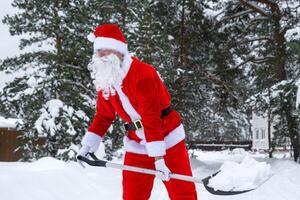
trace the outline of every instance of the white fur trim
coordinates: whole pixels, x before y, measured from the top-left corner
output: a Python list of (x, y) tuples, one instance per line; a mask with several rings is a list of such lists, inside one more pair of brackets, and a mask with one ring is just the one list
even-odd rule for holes
[[(184, 129), (182, 124), (176, 128), (169, 133), (164, 139), (166, 145), (166, 149), (168, 149), (174, 146), (180, 142), (185, 138), (185, 134)], [(138, 143), (134, 140), (130, 140), (129, 138), (125, 136), (123, 141), (124, 143), (125, 151), (140, 154), (148, 154), (148, 153), (146, 149), (146, 142), (147, 141), (143, 140), (139, 143)]]
[(86, 146), (90, 147), (90, 151), (93, 152), (97, 151), (102, 140), (102, 137), (101, 137), (95, 133), (91, 132), (87, 132), (84, 136), (81, 143), (84, 146)]
[(110, 49), (115, 50), (125, 55), (128, 51), (127, 44), (115, 39), (106, 37), (96, 37), (94, 41), (94, 52), (95, 52), (100, 49)]
[(174, 146), (181, 141), (185, 139), (185, 132), (184, 128), (182, 124), (180, 124), (180, 125), (169, 133), (164, 139), (164, 140), (166, 144), (166, 148), (168, 149)]
[[(122, 106), (126, 112), (129, 116), (132, 122), (133, 121), (140, 120), (141, 118), (141, 116), (139, 114), (132, 105), (129, 100), (127, 96), (125, 95), (120, 86), (116, 85), (115, 88), (120, 98), (120, 99)], [(143, 127), (142, 129), (136, 130), (135, 132), (138, 137), (143, 140), (145, 139), (145, 135)]]
[(141, 140), (145, 140), (145, 135), (143, 127), (142, 129), (136, 130), (135, 132), (136, 134)]
[(124, 54), (124, 58), (122, 63), (121, 68), (124, 73), (124, 77), (126, 76), (130, 68), (133, 61), (129, 52), (126, 52), (126, 54)]
[(138, 113), (134, 108), (130, 102), (128, 98), (124, 93), (121, 88), (121, 86), (117, 85), (114, 86), (120, 98), (120, 100), (124, 109), (126, 112), (130, 117), (132, 121), (139, 120), (141, 119), (141, 117)]
[(164, 156), (166, 153), (166, 146), (165, 141), (155, 141), (151, 142), (147, 142), (146, 144), (146, 148), (149, 156), (151, 157)]
[(138, 144), (135, 140), (131, 140), (126, 136), (124, 136), (123, 141), (125, 150), (128, 152), (130, 152), (140, 154), (145, 154), (146, 156), (147, 152), (145, 145), (143, 145), (139, 143)]
[[(133, 121), (140, 120), (141, 118), (141, 116), (139, 114), (132, 105), (129, 100), (125, 93), (124, 93), (119, 85), (115, 85), (114, 87), (118, 94), (119, 95), (122, 106), (126, 112), (129, 116), (132, 122)], [(145, 136), (144, 129), (138, 129), (140, 130), (136, 130), (135, 132), (138, 137), (143, 140), (145, 139)], [(127, 68), (125, 64), (124, 66), (121, 67)], [(128, 71), (129, 69), (129, 68), (127, 69), (123, 69)], [(132, 58), (131, 61), (132, 63)]]
[(87, 35), (87, 39), (91, 42), (94, 42), (96, 38), (97, 37), (93, 34), (95, 33), (91, 33)]

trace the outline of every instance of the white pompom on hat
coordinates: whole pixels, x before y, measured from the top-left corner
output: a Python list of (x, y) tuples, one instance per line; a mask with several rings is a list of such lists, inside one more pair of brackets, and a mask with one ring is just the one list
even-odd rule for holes
[(93, 34), (95, 33), (91, 33), (89, 34), (88, 34), (87, 38), (90, 42), (94, 42), (96, 38), (97, 37)]

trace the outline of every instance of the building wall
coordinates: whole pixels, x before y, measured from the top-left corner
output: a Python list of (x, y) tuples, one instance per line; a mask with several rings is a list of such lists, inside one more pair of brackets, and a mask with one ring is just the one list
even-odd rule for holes
[[(253, 141), (252, 148), (254, 150), (269, 150), (268, 130), (268, 117), (258, 116), (253, 113), (251, 122), (252, 126), (251, 128), (252, 130), (252, 143)], [(276, 141), (276, 144), (275, 149), (280, 150), (286, 150), (290, 149), (291, 141), (290, 143), (290, 138), (286, 137)], [(272, 122), (271, 125), (271, 131), (270, 129), (271, 135), (271, 139), (273, 139), (274, 138), (272, 133), (274, 132), (274, 128)]]
[(15, 150), (18, 146), (17, 141), (17, 136), (21, 133), (19, 133), (13, 129), (5, 128), (0, 128), (0, 161), (16, 161), (20, 159), (21, 157), (21, 153), (19, 152), (15, 152)]
[[(268, 130), (268, 119), (260, 116), (258, 116), (253, 113), (252, 116), (251, 125), (252, 123), (252, 135), (253, 140), (252, 149), (259, 150), (259, 149), (263, 150), (267, 150), (269, 149)], [(271, 135), (273, 131), (273, 127), (271, 123)], [(272, 134), (271, 137), (272, 139)]]

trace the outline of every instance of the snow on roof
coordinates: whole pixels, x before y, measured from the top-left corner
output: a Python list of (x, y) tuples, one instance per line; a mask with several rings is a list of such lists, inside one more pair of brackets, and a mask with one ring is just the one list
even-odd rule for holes
[(15, 128), (16, 126), (17, 121), (19, 121), (19, 119), (7, 118), (1, 117), (0, 115), (0, 128)]

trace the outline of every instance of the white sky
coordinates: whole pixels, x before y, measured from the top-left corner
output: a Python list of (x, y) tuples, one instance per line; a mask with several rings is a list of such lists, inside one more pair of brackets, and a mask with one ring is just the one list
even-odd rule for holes
[[(14, 1), (12, 0), (0, 0), (0, 42), (1, 46), (0, 51), (0, 60), (2, 60), (8, 57), (13, 57), (25, 52), (38, 50), (42, 48), (37, 45), (33, 45), (22, 50), (19, 49), (19, 43), (21, 38), (26, 38), (26, 35), (18, 36), (12, 36), (10, 35), (8, 26), (2, 23), (2, 20), (6, 14), (12, 15), (18, 11), (18, 10), (10, 5)], [(4, 82), (11, 81), (17, 74), (18, 73), (12, 74), (6, 74), (2, 71), (0, 71), (0, 92), (4, 86)], [(45, 47), (48, 49), (51, 47), (47, 46)]]
[(1, 46), (0, 51), (0, 59), (1, 59), (19, 54), (20, 52), (19, 47), (18, 49), (19, 41), (19, 37), (12, 37), (9, 32), (8, 26), (3, 24), (2, 21), (3, 17), (7, 14), (12, 14), (16, 11), (15, 10), (10, 4), (11, 4), (13, 0), (1, 0), (0, 3), (0, 19), (1, 17), (0, 26), (0, 42)]
[[(8, 26), (3, 24), (2, 21), (3, 17), (7, 14), (13, 14), (15, 9), (9, 4), (11, 4), (13, 0), (1, 0), (0, 3), (0, 19), (1, 17), (0, 24), (0, 42), (1, 46), (0, 51), (0, 59), (4, 59), (4, 58), (13, 56), (17, 55), (21, 52), (18, 47), (19, 43), (19, 37), (12, 37), (9, 32)], [(7, 75), (0, 71), (0, 91), (3, 87), (3, 83), (7, 81), (12, 79), (12, 75)]]

